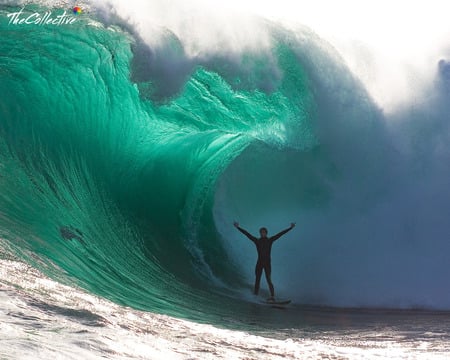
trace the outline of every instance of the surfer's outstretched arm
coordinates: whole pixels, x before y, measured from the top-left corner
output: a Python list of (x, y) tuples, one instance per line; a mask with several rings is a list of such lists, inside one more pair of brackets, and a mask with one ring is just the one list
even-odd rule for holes
[(291, 230), (295, 227), (295, 223), (291, 223), (291, 226), (288, 228), (271, 237), (270, 239), (273, 243), (275, 241), (285, 234)]
[(242, 233), (248, 238), (252, 241), (255, 242), (257, 239), (247, 231), (245, 229), (241, 228), (237, 222), (234, 222), (234, 226)]

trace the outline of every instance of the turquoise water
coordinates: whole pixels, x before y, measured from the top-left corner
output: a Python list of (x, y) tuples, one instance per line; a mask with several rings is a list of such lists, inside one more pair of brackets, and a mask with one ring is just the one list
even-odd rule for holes
[[(0, 235), (17, 255), (62, 283), (75, 284), (125, 306), (208, 322), (259, 321), (296, 323), (299, 319), (269, 315), (265, 308), (255, 307), (250, 294), (255, 253), (250, 244), (231, 227), (234, 219), (253, 232), (265, 224), (272, 233), (296, 220), (299, 227), (274, 248), (274, 281), (280, 296), (293, 298), (295, 305), (320, 305), (347, 307), (446, 307), (448, 294), (436, 301), (448, 259), (442, 255), (430, 265), (430, 259), (441, 248), (447, 226), (438, 221), (435, 242), (425, 243), (402, 228), (416, 217), (404, 216), (390, 228), (391, 211), (408, 206), (404, 201), (411, 193), (397, 195), (403, 179), (416, 176), (416, 167), (398, 166), (392, 155), (396, 153), (381, 112), (331, 47), (305, 28), (293, 33), (267, 22), (271, 45), (259, 51), (243, 50), (237, 58), (219, 54), (191, 59), (184, 53), (182, 44), (173, 34), (164, 39), (164, 45), (173, 58), (163, 60), (174, 70), (161, 69), (161, 54), (124, 26), (102, 24), (95, 12), (81, 16), (73, 24), (61, 26), (10, 25), (6, 14), (19, 10), (15, 7), (0, 8), (0, 189)], [(431, 265), (430, 269), (414, 280), (415, 268)], [(29, 6), (24, 11), (46, 12), (44, 8)], [(404, 239), (412, 239), (413, 245), (403, 252)], [(414, 194), (415, 183), (405, 182)], [(416, 226), (426, 230), (429, 221)], [(424, 248), (430, 257), (422, 257)]]
[[(148, 89), (153, 83), (136, 84), (130, 81), (130, 71), (132, 37), (118, 28), (89, 25), (87, 16), (69, 26), (9, 25), (5, 13), (15, 12), (12, 7), (2, 11), (2, 27), (1, 90), (1, 161), (2, 165), (1, 234), (23, 256), (35, 265), (68, 282), (74, 281), (83, 287), (121, 303), (139, 308), (187, 316), (204, 302), (215, 308), (219, 300), (211, 296), (217, 291), (208, 271), (208, 258), (219, 254), (213, 265), (219, 271), (215, 276), (232, 283), (238, 272), (227, 267), (228, 259), (215, 229), (211, 213), (215, 184), (222, 172), (243, 150), (256, 141), (279, 147), (311, 147), (314, 142), (310, 119), (314, 111), (313, 95), (308, 88), (308, 78), (297, 63), (295, 54), (286, 44), (280, 43), (266, 55), (276, 57), (284, 67), (299, 68), (295, 73), (279, 80), (276, 91), (266, 93), (258, 89), (236, 89), (217, 72), (202, 65), (196, 66), (177, 93), (162, 101), (143, 97), (138, 86)], [(80, 237), (64, 238), (60, 228), (68, 228)], [(295, 135), (297, 128), (306, 133), (307, 139), (298, 139)], [(196, 244), (207, 238), (206, 247)], [(248, 57), (247, 63), (262, 61)]]

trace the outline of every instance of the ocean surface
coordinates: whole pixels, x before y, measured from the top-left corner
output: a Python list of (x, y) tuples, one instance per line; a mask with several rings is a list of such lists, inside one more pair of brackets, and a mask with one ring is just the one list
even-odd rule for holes
[[(287, 24), (259, 16), (222, 12), (205, 3), (141, 1), (101, 1), (96, 2), (40, 1), (0, 1), (0, 359), (220, 359), (289, 359), (446, 358), (450, 348), (450, 292), (447, 281), (450, 268), (449, 114), (450, 68), (448, 46), (429, 54), (423, 72), (405, 64), (408, 89), (401, 97), (397, 77), (385, 86), (384, 94), (403, 101), (384, 103), (373, 89), (379, 77), (368, 70), (364, 77), (360, 67), (383, 68), (383, 57), (372, 56), (359, 44), (351, 62), (340, 44), (322, 37), (311, 27)], [(254, 245), (233, 227), (234, 220), (256, 236), (260, 227), (267, 226), (270, 236), (296, 222), (297, 226), (273, 245), (272, 276), (277, 297), (291, 299), (293, 303), (278, 309), (261, 303), (268, 294), (264, 277), (259, 298), (252, 294), (256, 256)]]

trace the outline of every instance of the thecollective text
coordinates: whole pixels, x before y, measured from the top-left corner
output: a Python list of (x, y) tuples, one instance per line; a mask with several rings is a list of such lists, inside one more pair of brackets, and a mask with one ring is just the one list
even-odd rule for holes
[(9, 19), (9, 25), (35, 24), (36, 25), (54, 25), (58, 26), (63, 25), (73, 24), (77, 19), (64, 11), (62, 14), (54, 16), (51, 11), (47, 11), (44, 15), (42, 15), (36, 12), (29, 15), (24, 15), (23, 11), (24, 9), (23, 7), (20, 11), (12, 13), (6, 14)]

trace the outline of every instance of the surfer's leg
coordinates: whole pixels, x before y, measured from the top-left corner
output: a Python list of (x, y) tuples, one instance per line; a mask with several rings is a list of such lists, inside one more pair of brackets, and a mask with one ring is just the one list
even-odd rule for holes
[(256, 264), (255, 273), (255, 279), (254, 294), (257, 295), (258, 295), (260, 286), (260, 281), (262, 273), (263, 267), (262, 265), (258, 263)]
[(266, 280), (268, 284), (270, 291), (271, 297), (274, 298), (274, 288), (273, 284), (271, 280), (271, 264), (264, 266), (264, 268)]

